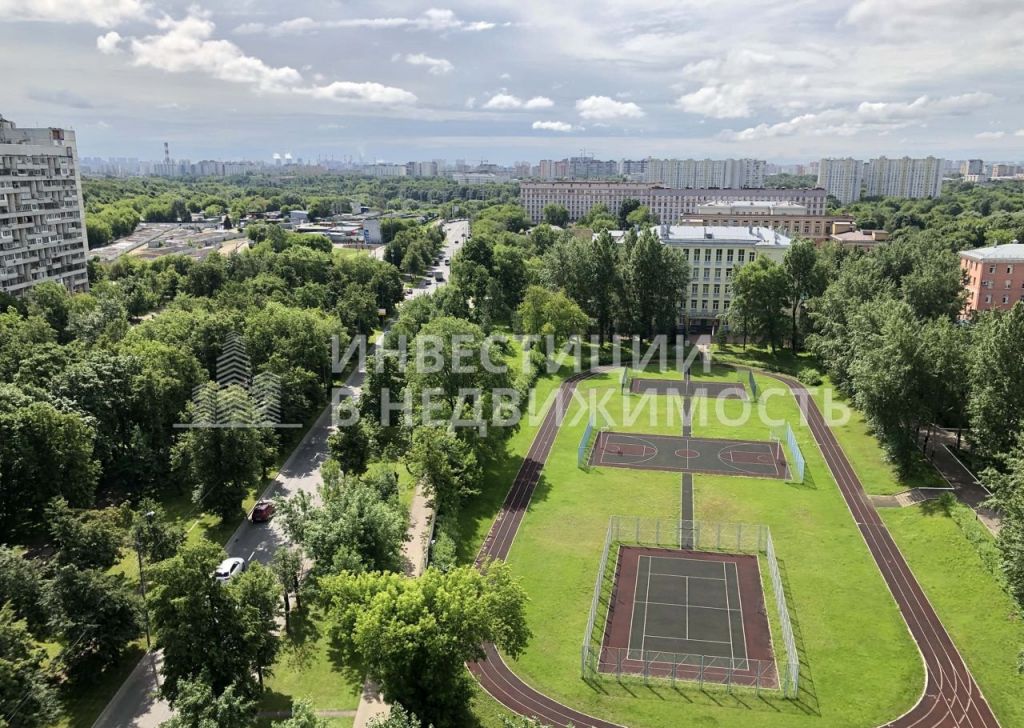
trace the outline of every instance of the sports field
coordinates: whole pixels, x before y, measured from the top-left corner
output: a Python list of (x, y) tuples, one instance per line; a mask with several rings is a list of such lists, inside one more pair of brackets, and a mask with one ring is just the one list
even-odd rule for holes
[[(917, 700), (923, 680), (922, 664), (879, 573), (806, 428), (799, 422), (797, 405), (783, 384), (758, 376), (760, 399), (694, 399), (693, 437), (765, 441), (774, 421), (790, 420), (807, 460), (807, 478), (799, 485), (761, 478), (693, 474), (696, 518), (709, 521), (763, 523), (772, 529), (801, 662), (800, 699), (793, 701), (738, 690), (729, 695), (720, 689), (701, 691), (678, 682), (675, 686), (633, 680), (585, 682), (579, 678), (580, 649), (608, 518), (617, 514), (670, 518), (680, 517), (680, 474), (599, 466), (587, 472), (577, 468), (576, 451), (587, 420), (586, 409), (598, 402), (615, 421), (616, 432), (680, 436), (683, 421), (673, 397), (642, 398), (621, 393), (617, 371), (580, 383), (580, 393), (558, 435), (527, 513), (508, 556), (530, 597), (527, 616), (534, 636), (525, 654), (512, 666), (523, 679), (545, 693), (579, 710), (630, 726), (677, 726), (683, 721), (706, 725), (788, 726), (859, 726), (880, 724), (904, 712)], [(698, 379), (725, 384), (738, 383), (736, 372), (721, 369)], [(778, 645), (777, 622), (767, 609), (773, 644)], [(632, 410), (641, 398), (649, 401), (639, 416)], [(751, 420), (743, 420), (744, 411), (758, 414)]]

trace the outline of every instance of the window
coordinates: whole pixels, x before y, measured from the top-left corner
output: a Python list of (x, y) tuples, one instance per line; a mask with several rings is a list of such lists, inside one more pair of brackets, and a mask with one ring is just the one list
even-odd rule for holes
[(716, 300), (712, 302), (712, 310), (717, 312), (719, 309), (719, 302)]
[(994, 274), (995, 272), (995, 266), (993, 265), (991, 266), (989, 266), (989, 271), (987, 271), (991, 274)]
[(1002, 298), (1002, 303), (1004, 304), (1008, 304), (1009, 302), (1009, 296), (1005, 295)]
[(696, 284), (692, 284), (691, 289), (691, 293), (693, 294), (697, 294), (698, 290), (698, 285)]
[(1013, 272), (1013, 267), (1012, 265), (1008, 265), (1006, 270), (1007, 274), (1012, 274)]
[[(723, 308), (724, 310), (728, 310), (730, 305), (730, 302), (729, 301), (725, 301), (723, 304)], [(1024, 296), (1021, 297), (1024, 298)]]
[(715, 285), (714, 286), (713, 292), (716, 296), (721, 294), (720, 293), (721, 286), (717, 284)]
[(709, 286), (708, 284), (704, 284), (702, 288), (702, 295), (707, 296), (709, 292)]
[(720, 249), (715, 251), (715, 259), (716, 263), (722, 263), (723, 251)]
[(742, 263), (745, 259), (745, 251), (743, 250), (739, 250), (738, 253), (738, 262)]
[(707, 300), (702, 300), (701, 303), (701, 310), (706, 311), (708, 308), (708, 304)]
[(991, 303), (992, 299), (991, 295), (985, 295), (984, 299), (984, 303), (989, 304)]
[(691, 309), (696, 310), (697, 308), (697, 301), (696, 299), (692, 299), (690, 303), (690, 305)]
[(730, 263), (733, 262), (733, 255), (734, 251), (730, 248), (727, 252), (726, 257), (726, 261)]
[(704, 252), (704, 261), (708, 264), (711, 260), (711, 249), (706, 249)]
[(1012, 281), (1008, 279), (1005, 282), (1004, 288), (1009, 290), (1012, 286)]
[(749, 259), (752, 263), (754, 261), (756, 257), (756, 253), (752, 251), (750, 255)]

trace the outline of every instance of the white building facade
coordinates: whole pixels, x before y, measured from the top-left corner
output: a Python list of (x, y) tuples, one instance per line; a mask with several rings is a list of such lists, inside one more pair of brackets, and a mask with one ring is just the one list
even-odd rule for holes
[(938, 197), (941, 193), (944, 166), (944, 160), (932, 157), (916, 159), (907, 157), (899, 159), (891, 159), (880, 157), (869, 162), (865, 174), (866, 196), (889, 196), (907, 198), (923, 198)]
[(40, 283), (53, 280), (73, 291), (88, 290), (86, 235), (78, 158), (74, 132), (57, 128), (22, 129), (0, 116), (0, 290), (20, 297)]
[(860, 199), (863, 181), (864, 163), (860, 160), (849, 158), (842, 159), (826, 158), (820, 160), (818, 171), (817, 186), (826, 190), (827, 194), (834, 196), (843, 204), (849, 204)]
[(648, 158), (644, 172), (644, 181), (659, 184), (673, 188), (763, 188), (766, 164), (764, 160), (746, 159), (703, 160), (685, 159), (660, 159)]

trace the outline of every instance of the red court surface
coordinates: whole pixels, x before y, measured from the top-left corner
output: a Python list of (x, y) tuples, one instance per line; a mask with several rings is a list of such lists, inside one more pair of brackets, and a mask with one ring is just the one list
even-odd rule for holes
[(788, 479), (788, 469), (780, 444), (773, 441), (745, 441), (642, 434), (642, 435), (606, 431), (599, 434), (590, 458), (589, 465), (677, 472), (695, 472), (781, 479)]
[(623, 673), (758, 686), (765, 688), (778, 688), (778, 678), (756, 556), (641, 547), (623, 546), (619, 551), (615, 585), (608, 614), (598, 669), (606, 673)]

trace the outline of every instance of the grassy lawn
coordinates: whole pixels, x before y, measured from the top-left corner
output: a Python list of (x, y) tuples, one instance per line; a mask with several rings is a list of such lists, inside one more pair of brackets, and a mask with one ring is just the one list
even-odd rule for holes
[[(766, 479), (696, 476), (696, 515), (703, 520), (766, 523), (772, 528), (801, 655), (801, 699), (793, 702), (736, 690), (732, 695), (689, 687), (605, 681), (588, 685), (579, 678), (579, 654), (608, 517), (617, 514), (676, 518), (679, 514), (679, 474), (609, 468), (583, 472), (576, 468), (576, 451), (587, 417), (575, 417), (578, 401), (562, 427), (527, 516), (508, 559), (530, 597), (527, 620), (535, 635), (515, 669), (527, 682), (574, 707), (631, 726), (723, 725), (776, 726), (810, 725), (855, 726), (878, 724), (903, 712), (914, 702), (923, 683), (923, 668), (895, 606), (806, 428), (798, 425), (796, 403), (778, 382), (758, 377), (761, 387), (781, 390), (758, 406), (731, 400), (726, 416), (745, 406), (776, 419), (788, 418), (794, 425), (808, 462), (808, 480), (801, 486)], [(633, 424), (619, 426), (617, 418), (644, 398), (619, 394), (617, 371), (579, 386), (582, 401), (591, 394), (604, 405), (616, 427), (650, 432), (646, 413)], [(744, 425), (724, 429), (717, 408), (709, 408), (706, 421), (694, 418), (695, 435), (766, 438), (768, 425), (758, 417)], [(476, 713), (484, 725), (497, 725), (498, 712), (484, 699)], [(507, 487), (520, 463), (517, 458), (502, 471), (493, 471), (494, 481)], [(736, 382), (734, 371), (712, 371), (710, 378)], [(663, 432), (679, 433), (679, 418), (673, 423), (655, 423)], [(671, 403), (647, 405), (666, 417)], [(474, 533), (482, 538), (493, 511)]]
[(355, 710), (359, 702), (362, 688), (362, 677), (349, 674), (333, 657), (328, 634), (329, 626), (320, 614), (314, 611), (303, 614), (293, 613), (291, 629), (286, 636), (272, 674), (265, 681), (266, 690), (259, 706), (261, 711), (280, 711), (289, 710), (294, 699), (309, 699), (317, 710)]
[(951, 516), (936, 502), (928, 502), (923, 505), (901, 509), (879, 509), (882, 517), (942, 621), (970, 668), (996, 715), (1004, 726), (1024, 726), (1024, 705), (1019, 698), (1024, 692), (1024, 678), (1017, 670), (1018, 653), (1024, 646), (1024, 625), (1013, 601), (986, 569), (974, 549)]

